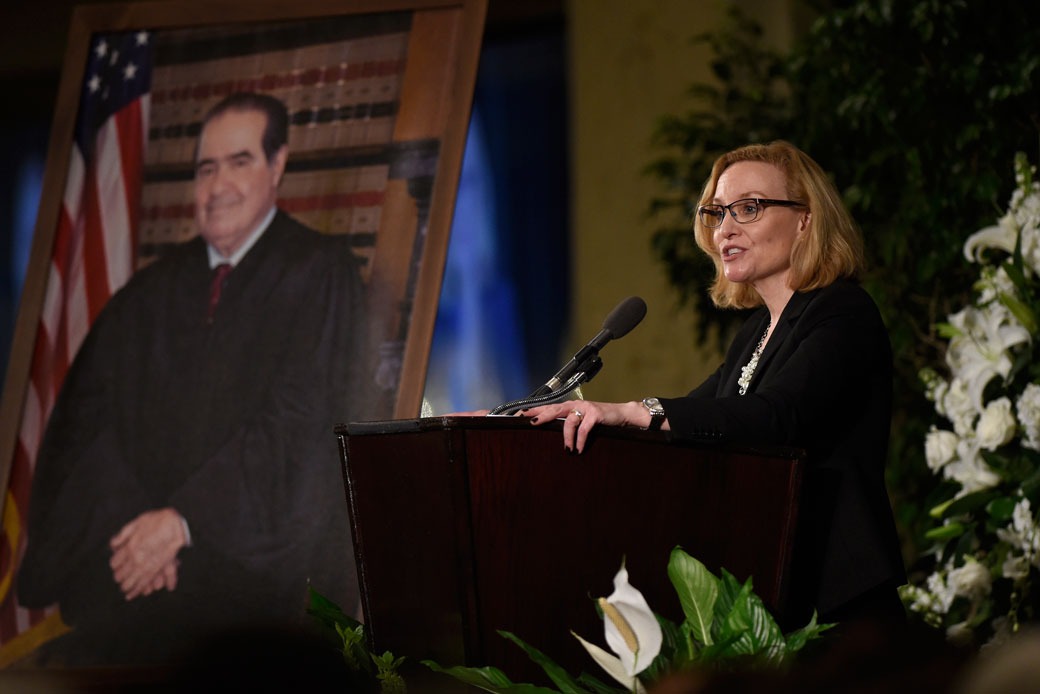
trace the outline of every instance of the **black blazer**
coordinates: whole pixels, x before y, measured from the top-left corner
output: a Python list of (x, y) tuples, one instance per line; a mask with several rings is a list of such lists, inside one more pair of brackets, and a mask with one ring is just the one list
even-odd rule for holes
[(793, 294), (765, 348), (745, 396), (738, 395), (738, 380), (769, 322), (767, 308), (756, 309), (739, 331), (722, 366), (701, 385), (683, 398), (661, 399), (674, 437), (793, 444), (806, 449), (808, 462), (800, 511), (799, 543), (793, 561), (795, 603), (805, 611), (811, 606), (826, 615), (877, 586), (906, 582), (900, 549), (884, 482), (892, 399), (892, 358), (887, 333), (874, 302), (864, 290), (852, 282), (839, 281), (821, 289)]

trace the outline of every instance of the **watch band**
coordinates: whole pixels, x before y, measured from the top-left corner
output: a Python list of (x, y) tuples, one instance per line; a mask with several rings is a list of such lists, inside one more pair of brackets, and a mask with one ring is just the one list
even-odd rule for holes
[(651, 420), (647, 430), (659, 430), (662, 426), (666, 416), (663, 408), (657, 397), (647, 397), (642, 400), (643, 406), (647, 408), (651, 416)]

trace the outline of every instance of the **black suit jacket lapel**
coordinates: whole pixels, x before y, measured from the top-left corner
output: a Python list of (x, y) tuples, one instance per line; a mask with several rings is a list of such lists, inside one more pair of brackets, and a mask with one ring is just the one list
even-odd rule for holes
[[(747, 392), (753, 392), (756, 387), (769, 372), (775, 356), (782, 350), (793, 349), (787, 345), (788, 339), (796, 326), (799, 318), (817, 290), (807, 292), (795, 292), (786, 305), (760, 358)], [(750, 351), (747, 356), (748, 361), (751, 355)]]

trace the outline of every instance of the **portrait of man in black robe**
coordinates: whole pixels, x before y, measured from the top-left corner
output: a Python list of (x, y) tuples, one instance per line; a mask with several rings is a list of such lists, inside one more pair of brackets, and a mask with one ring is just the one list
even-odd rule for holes
[(195, 156), (195, 214), (199, 235), (136, 273), (102, 310), (68, 373), (39, 452), (29, 510), (28, 543), (18, 577), (18, 595), (24, 606), (43, 607), (57, 602), (70, 632), (47, 646), (56, 662), (68, 664), (141, 663), (167, 661), (202, 635), (231, 626), (304, 621), (307, 582), (351, 611), (357, 602), (356, 576), (333, 426), (363, 412), (358, 374), (364, 370), (362, 296), (357, 263), (344, 239), (322, 235), (296, 222), (274, 204), (288, 157), (286, 107), (274, 97), (240, 92), (217, 104), (204, 118)]

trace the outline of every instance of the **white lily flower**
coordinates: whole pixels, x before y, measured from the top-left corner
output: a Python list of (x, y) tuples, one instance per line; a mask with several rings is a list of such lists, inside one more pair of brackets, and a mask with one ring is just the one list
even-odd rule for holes
[(663, 637), (660, 625), (642, 594), (629, 584), (627, 569), (623, 565), (614, 578), (614, 591), (608, 598), (600, 598), (598, 602), (604, 614), (604, 631), (608, 646), (617, 654), (616, 658), (574, 634), (593, 658), (617, 681), (629, 688), (639, 684), (635, 676), (649, 666), (659, 653), (662, 645)]
[(942, 468), (942, 473), (947, 479), (951, 479), (961, 484), (962, 488), (955, 496), (959, 498), (970, 493), (995, 486), (1000, 482), (999, 476), (992, 470), (979, 453), (980, 442), (973, 438), (962, 438), (957, 444), (957, 454), (955, 459)]
[(964, 244), (963, 251), (965, 258), (970, 261), (981, 262), (981, 250), (988, 248), (995, 248), (1013, 254), (1018, 235), (1018, 228), (1013, 215), (1007, 214), (999, 220), (998, 225), (986, 227), (971, 235)]
[(995, 303), (978, 309), (970, 307), (948, 317), (950, 322), (962, 333), (951, 338), (947, 351), (947, 362), (958, 379), (967, 383), (972, 405), (980, 414), (983, 410), (982, 395), (986, 385), (996, 374), (1006, 378), (1012, 366), (1009, 348), (1032, 339), (1029, 333), (1004, 306)]

